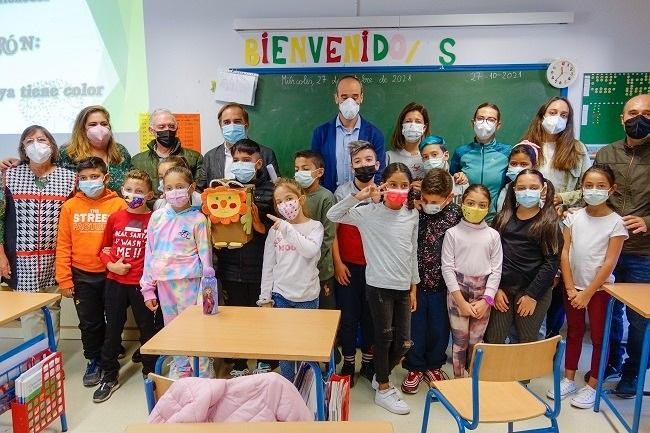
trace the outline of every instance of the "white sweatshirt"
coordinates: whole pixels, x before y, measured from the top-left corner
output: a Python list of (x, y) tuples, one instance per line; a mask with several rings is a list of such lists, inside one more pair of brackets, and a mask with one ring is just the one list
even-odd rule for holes
[(328, 211), (327, 216), (331, 221), (357, 226), (360, 232), (367, 264), (366, 271), (366, 281), (368, 285), (380, 288), (398, 290), (409, 290), (411, 285), (419, 283), (420, 279), (418, 271), (417, 250), (418, 229), (419, 219), (417, 209), (410, 210), (405, 206), (397, 210), (390, 209), (382, 203), (370, 203), (364, 206), (354, 207), (361, 202), (352, 195), (349, 195), (334, 206)]
[(264, 256), (259, 304), (271, 302), (271, 292), (277, 293), (288, 300), (296, 302), (313, 301), (319, 297), (320, 289), (319, 272), (317, 266), (319, 260), (324, 231), (323, 225), (318, 221), (309, 219), (306, 223), (298, 224), (292, 224), (282, 219), (278, 229), (270, 229), (265, 242)]

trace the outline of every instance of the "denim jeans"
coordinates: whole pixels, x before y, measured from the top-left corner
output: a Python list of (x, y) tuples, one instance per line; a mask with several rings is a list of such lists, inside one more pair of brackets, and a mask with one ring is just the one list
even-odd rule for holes
[(392, 370), (411, 346), (410, 336), (411, 318), (409, 290), (396, 290), (379, 288), (366, 285), (366, 296), (373, 320), (375, 342), (374, 361), (377, 383), (389, 383), (389, 377)]
[(445, 364), (447, 359), (446, 350), (449, 342), (450, 332), (449, 317), (447, 309), (447, 294), (445, 289), (437, 292), (417, 290), (417, 310), (411, 314), (411, 330), (412, 346), (408, 351), (402, 366), (409, 371), (415, 371), (424, 372), (430, 369), (439, 369)]
[[(626, 307), (626, 315), (630, 324), (628, 330), (628, 339), (626, 348), (628, 357), (625, 361), (622, 370), (623, 376), (630, 377), (635, 377), (638, 373), (642, 348), (643, 336), (647, 320), (642, 317), (629, 307)], [(639, 283), (650, 283), (650, 256), (621, 255), (617, 264), (615, 271), (616, 282)], [(620, 338), (622, 338), (622, 328), (621, 326), (617, 343), (609, 352), (615, 356), (615, 350), (620, 350)], [(613, 319), (612, 328), (614, 328), (615, 319)], [(612, 342), (611, 336), (609, 341)]]
[(339, 341), (341, 345), (343, 356), (354, 356), (356, 352), (357, 330), (360, 324), (363, 338), (363, 344), (361, 348), (363, 353), (372, 353), (372, 347), (374, 343), (373, 332), (373, 324), (366, 296), (365, 270), (366, 266), (353, 264), (349, 263), (345, 263), (350, 272), (349, 284), (345, 286), (335, 282), (335, 293), (338, 308), (341, 310), (341, 323), (339, 331)]
[[(272, 293), (272, 299), (274, 303), (274, 308), (288, 308), (311, 309), (319, 309), (319, 300), (317, 297), (314, 301), (296, 302), (288, 300), (279, 294), (277, 293)], [(293, 382), (297, 369), (297, 363), (294, 361), (280, 361), (279, 363), (281, 375), (291, 382)]]
[(548, 338), (559, 335), (560, 330), (564, 324), (566, 315), (565, 312), (563, 296), (564, 298), (565, 288), (561, 278), (557, 285), (552, 290), (552, 296), (550, 305), (546, 314), (545, 329), (545, 337)]

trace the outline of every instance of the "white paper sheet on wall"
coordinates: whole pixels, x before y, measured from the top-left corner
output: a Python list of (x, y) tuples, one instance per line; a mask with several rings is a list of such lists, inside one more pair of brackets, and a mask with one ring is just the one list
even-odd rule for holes
[(230, 70), (221, 70), (217, 72), (217, 76), (212, 85), (216, 100), (223, 102), (236, 102), (245, 105), (253, 106), (255, 101), (255, 96), (259, 74)]

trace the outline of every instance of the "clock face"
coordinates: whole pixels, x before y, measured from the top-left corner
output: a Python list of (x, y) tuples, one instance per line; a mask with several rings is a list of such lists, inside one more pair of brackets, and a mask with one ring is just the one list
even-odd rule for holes
[(576, 66), (570, 61), (566, 59), (560, 59), (552, 62), (547, 69), (547, 81), (553, 86), (557, 88), (566, 88), (576, 80), (578, 72)]

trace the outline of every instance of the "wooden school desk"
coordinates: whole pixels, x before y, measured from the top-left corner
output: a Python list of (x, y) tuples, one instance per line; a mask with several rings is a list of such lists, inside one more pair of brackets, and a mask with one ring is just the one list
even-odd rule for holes
[[(61, 294), (53, 293), (35, 293), (8, 291), (0, 291), (0, 327), (28, 313), (41, 309), (44, 313), (49, 349), (53, 352), (57, 350), (56, 343), (51, 316), (47, 305), (52, 303), (61, 299)], [(67, 419), (64, 411), (60, 417), (61, 424), (63, 432), (67, 431)]]
[[(256, 307), (220, 307), (217, 315), (203, 315), (201, 306), (191, 306), (185, 310), (141, 347), (141, 354), (161, 355), (156, 365), (156, 373), (160, 374), (164, 356), (173, 355), (194, 357), (194, 373), (198, 372), (198, 357), (236, 358), (274, 360), (303, 361), (310, 364), (316, 376), (316, 383), (321, 385), (323, 378), (318, 362), (328, 362), (331, 358), (341, 311), (335, 310), (266, 308)], [(316, 418), (320, 420), (325, 420), (324, 396), (322, 386), (317, 386), (316, 391), (318, 404)]]
[(347, 421), (345, 422), (281, 422), (241, 423), (177, 424), (141, 424), (128, 426), (125, 433), (240, 433), (244, 432), (249, 433), (395, 433), (391, 422), (373, 422)]
[(0, 327), (26, 314), (42, 308), (45, 318), (49, 346), (52, 351), (56, 351), (56, 346), (50, 313), (46, 306), (60, 299), (62, 294), (46, 293), (33, 293), (9, 291), (0, 291)]
[[(594, 408), (595, 413), (599, 411), (601, 399), (607, 404), (628, 432), (638, 433), (644, 389), (646, 372), (650, 350), (650, 329), (648, 325), (650, 317), (650, 284), (626, 283), (604, 284), (604, 290), (611, 295), (607, 311), (599, 369)], [(646, 324), (644, 332), (637, 384), (633, 422), (631, 427), (618, 411), (609, 396), (609, 390), (603, 390), (604, 374), (606, 363), (601, 361), (607, 359), (609, 348), (609, 342), (613, 305), (615, 298), (646, 319)]]

